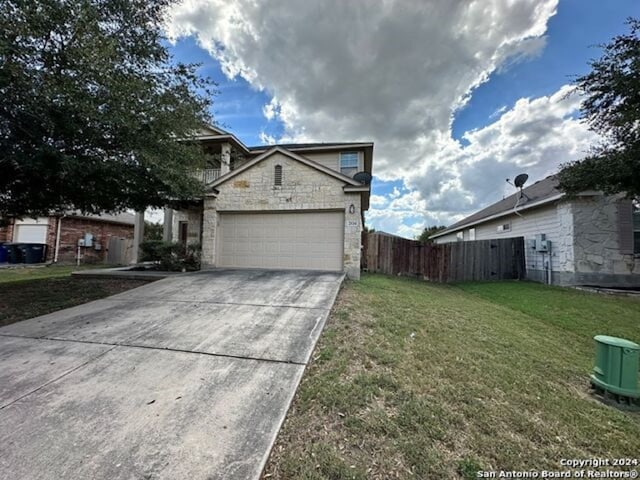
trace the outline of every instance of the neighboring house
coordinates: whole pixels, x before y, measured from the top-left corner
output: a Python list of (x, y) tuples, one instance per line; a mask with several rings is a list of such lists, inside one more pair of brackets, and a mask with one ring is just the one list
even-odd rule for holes
[(197, 138), (205, 150), (210, 168), (197, 173), (206, 185), (204, 197), (165, 211), (165, 239), (187, 243), (201, 243), (203, 268), (222, 267), (343, 271), (351, 278), (360, 278), (361, 233), (364, 223), (364, 213), (369, 207), (370, 185), (353, 179), (354, 173), (372, 171), (373, 143), (316, 143), (247, 147), (229, 132), (211, 126)]
[(640, 286), (640, 211), (632, 205), (632, 201), (620, 195), (608, 196), (598, 192), (585, 192), (573, 198), (568, 197), (557, 189), (557, 180), (555, 176), (550, 176), (524, 189), (522, 195), (518, 192), (460, 221), (430, 237), (437, 243), (504, 238), (521, 236), (525, 238), (527, 277), (533, 280), (562, 285), (590, 285), (620, 287)]
[(35, 243), (47, 245), (46, 261), (77, 262), (79, 240), (86, 240), (88, 234), (92, 240), (90, 246), (80, 248), (82, 263), (96, 263), (104, 261), (109, 243), (110, 237), (123, 238), (134, 238), (134, 215), (129, 213), (93, 215), (83, 215), (78, 212), (71, 212), (64, 215), (52, 215), (47, 217), (16, 219), (10, 219), (8, 225), (0, 226), (0, 242)]

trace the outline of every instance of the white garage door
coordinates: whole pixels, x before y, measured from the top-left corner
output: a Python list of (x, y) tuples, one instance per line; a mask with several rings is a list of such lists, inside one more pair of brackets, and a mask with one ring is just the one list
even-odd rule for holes
[(344, 217), (343, 212), (313, 212), (299, 213), (267, 213), (221, 214), (218, 249), (218, 266), (229, 267), (301, 269), (342, 271), (343, 265)]
[(23, 224), (15, 226), (16, 230), (14, 237), (14, 242), (29, 243), (46, 243), (46, 237), (47, 233), (48, 225), (34, 225)]

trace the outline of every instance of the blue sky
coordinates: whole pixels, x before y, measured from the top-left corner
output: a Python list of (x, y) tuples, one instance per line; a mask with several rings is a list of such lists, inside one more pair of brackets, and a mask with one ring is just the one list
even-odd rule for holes
[(520, 97), (536, 97), (551, 94), (574, 77), (589, 72), (589, 60), (597, 57), (600, 50), (597, 45), (608, 42), (612, 37), (627, 31), (624, 24), (625, 20), (634, 13), (640, 14), (640, 3), (636, 0), (592, 1), (578, 0), (563, 0), (559, 2), (557, 14), (549, 19), (546, 45), (539, 57), (523, 61), (508, 68), (505, 72), (493, 74), (488, 82), (480, 86), (474, 93), (467, 107), (457, 113), (453, 126), (453, 136), (458, 139), (465, 131), (484, 126), (492, 120), (492, 116), (501, 108), (512, 106)]
[(450, 223), (510, 193), (504, 179), (526, 170), (534, 181), (554, 172), (560, 163), (580, 158), (597, 138), (578, 121), (580, 99), (567, 95), (572, 76), (587, 73), (589, 59), (599, 56), (597, 45), (626, 30), (624, 19), (640, 13), (638, 0), (589, 1), (569, 0), (522, 0), (506, 6), (499, 0), (435, 2), (400, 0), (381, 3), (366, 10), (357, 7), (357, 2), (331, 2), (331, 9), (318, 2), (303, 6), (291, 0), (279, 0), (263, 6), (242, 0), (191, 0), (173, 11), (168, 30), (174, 41), (171, 51), (179, 61), (202, 63), (201, 74), (211, 76), (220, 86), (213, 113), (218, 123), (250, 145), (273, 141), (328, 141), (371, 140), (375, 142), (372, 208), (366, 219), (372, 227), (410, 237), (428, 225)]

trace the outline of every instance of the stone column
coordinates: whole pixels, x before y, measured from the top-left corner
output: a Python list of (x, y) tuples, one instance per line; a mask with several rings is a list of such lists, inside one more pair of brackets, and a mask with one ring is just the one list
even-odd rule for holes
[(173, 209), (165, 207), (164, 210), (163, 234), (163, 240), (166, 242), (171, 242), (173, 238)]
[(213, 268), (215, 265), (215, 258), (216, 254), (215, 249), (217, 224), (218, 218), (216, 207), (216, 201), (215, 197), (205, 196), (203, 207), (204, 208), (202, 218), (202, 252), (201, 257), (202, 265), (202, 269)]
[(135, 213), (134, 230), (133, 252), (132, 259), (132, 263), (139, 263), (140, 253), (139, 245), (142, 243), (144, 236), (144, 211), (139, 211)]
[(231, 164), (231, 145), (228, 143), (222, 143), (221, 146), (221, 160), (220, 175), (224, 175), (231, 171), (230, 162)]

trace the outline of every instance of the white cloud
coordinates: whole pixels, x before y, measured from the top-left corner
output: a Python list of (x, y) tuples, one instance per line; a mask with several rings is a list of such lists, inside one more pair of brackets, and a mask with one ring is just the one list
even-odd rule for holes
[(393, 198), (398, 198), (401, 194), (400, 190), (395, 186), (394, 185), (392, 192), (389, 194), (390, 198), (395, 199)]
[(520, 99), (513, 107), (502, 114), (499, 119), (483, 128), (468, 132), (463, 136), (469, 145), (464, 146), (454, 141), (437, 156), (438, 167), (433, 169), (439, 184), (434, 184), (433, 179), (419, 173), (409, 174), (404, 177), (407, 185), (422, 192), (428, 210), (453, 213), (468, 213), (514, 191), (505, 181), (506, 177), (513, 179), (516, 174), (526, 172), (535, 180), (555, 172), (559, 163), (577, 159), (587, 153), (588, 148), (598, 140), (575, 116), (581, 101), (569, 86), (563, 86), (555, 94), (534, 99)]
[(375, 207), (381, 207), (387, 204), (388, 201), (386, 197), (381, 195), (372, 194), (370, 198), (370, 204)]
[(386, 203), (373, 204), (368, 217), (374, 227), (397, 233), (435, 223), (448, 223), (500, 197), (506, 186), (504, 179), (526, 170), (534, 178), (553, 171), (558, 164), (580, 156), (594, 138), (573, 116), (579, 101), (574, 97), (564, 98), (566, 87), (553, 96), (518, 101), (512, 108), (496, 111), (493, 124), (465, 134), (466, 146), (450, 137), (454, 113), (465, 105), (476, 87), (487, 80), (492, 73), (539, 54), (544, 47), (548, 19), (555, 14), (558, 0), (480, 1), (370, 0), (366, 2), (335, 0), (316, 2), (233, 0), (186, 0), (173, 9), (166, 28), (170, 37), (192, 35), (217, 59), (228, 77), (241, 76), (256, 88), (266, 90), (274, 99), (262, 109), (266, 119), (279, 119), (284, 125), (283, 141), (375, 141), (374, 174), (382, 180), (402, 180), (406, 189), (397, 189)]
[(490, 119), (494, 119), (498, 117), (507, 110), (508, 106), (506, 105), (504, 105), (494, 111), (489, 117)]
[(280, 110), (281, 108), (276, 97), (273, 97), (269, 103), (264, 105), (262, 110), (264, 117), (268, 120), (272, 120), (276, 118), (280, 115)]
[(259, 138), (262, 144), (271, 145), (272, 145), (276, 144), (276, 140), (274, 136), (270, 135), (263, 131), (262, 130), (259, 134)]

